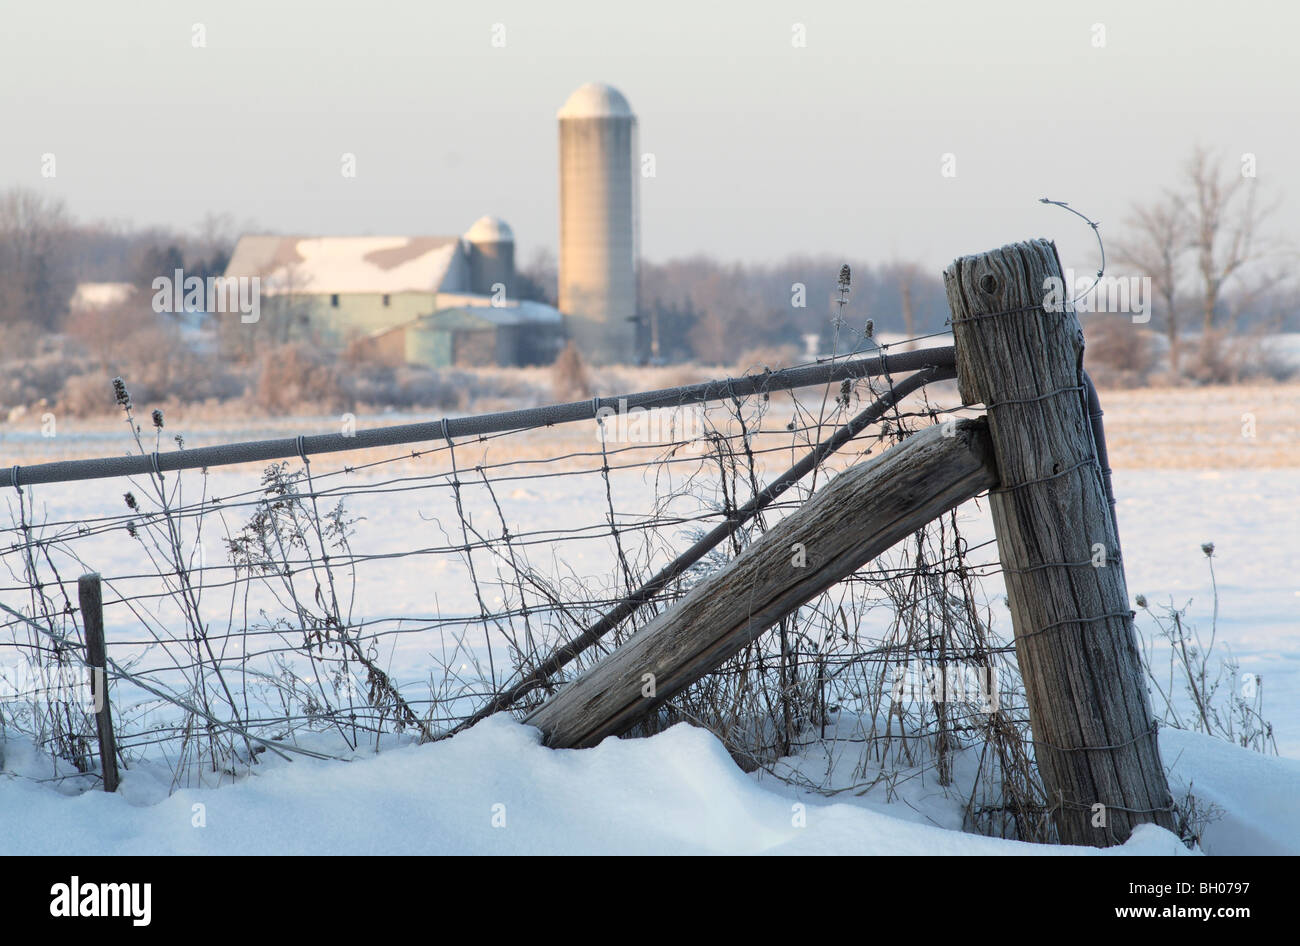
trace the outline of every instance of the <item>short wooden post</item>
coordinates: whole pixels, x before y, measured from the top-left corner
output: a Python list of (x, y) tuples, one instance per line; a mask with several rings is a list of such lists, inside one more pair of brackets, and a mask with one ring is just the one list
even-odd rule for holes
[(91, 688), (95, 706), (104, 790), (111, 793), (116, 791), (119, 783), (115, 738), (113, 730), (107, 682), (107, 664), (100, 575), (95, 572), (81, 576), (78, 583), (79, 598), (85, 636), (87, 659), (91, 672)]
[(986, 405), (1000, 484), (988, 497), (1007, 590), (1019, 664), (1026, 688), (1037, 761), (1062, 843), (1104, 846), (1125, 841), (1137, 824), (1152, 822), (1174, 831), (1172, 800), (1162, 765), (1137, 646), (1114, 519), (1106, 497), (1088, 418), (1082, 370), (1083, 336), (1053, 242), (1036, 239), (956, 260), (944, 274), (954, 329), (959, 390), (965, 403)]

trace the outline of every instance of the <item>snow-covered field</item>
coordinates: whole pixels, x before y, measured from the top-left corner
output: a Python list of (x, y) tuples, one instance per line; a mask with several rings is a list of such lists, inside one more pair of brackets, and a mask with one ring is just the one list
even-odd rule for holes
[[(538, 747), (535, 730), (494, 720), (448, 742), (355, 754), (348, 764), (301, 759), (258, 766), (258, 775), (215, 789), (185, 789), (168, 795), (165, 775), (146, 765), (128, 773), (119, 796), (61, 794), (52, 783), (0, 776), (0, 852), (349, 852), (362, 853), (513, 852), (1046, 853), (1046, 849), (960, 833), (961, 797), (920, 780), (888, 804), (876, 795), (807, 796), (772, 778), (743, 774), (713, 735), (681, 726), (647, 740), (610, 741), (595, 750), (554, 752)], [(1208, 631), (1214, 606), (1202, 543), (1212, 542), (1219, 595), (1217, 648), (1229, 648), (1244, 672), (1260, 675), (1282, 759), (1265, 757), (1193, 734), (1163, 729), (1161, 746), (1176, 792), (1187, 787), (1225, 813), (1204, 837), (1207, 853), (1300, 851), (1300, 595), (1300, 506), (1295, 499), (1300, 467), (1270, 463), (1211, 469), (1135, 469), (1115, 455), (1119, 524), (1130, 594), (1188, 607), (1188, 618)], [(369, 563), (358, 571), (356, 617), (475, 613), (477, 605), (462, 562), (454, 555), (414, 556)], [(379, 493), (350, 500), (349, 512), (358, 518), (353, 548), (373, 555), (444, 544), (458, 523), (445, 489), (408, 494)], [(511, 531), (566, 528), (603, 519), (606, 498), (599, 475), (528, 481), (497, 492)], [(122, 484), (41, 486), (33, 492), (48, 519), (67, 520), (121, 512)], [(438, 641), (418, 634), (394, 637), (384, 665), (402, 686), (418, 688), (427, 680)], [(141, 565), (116, 534), (78, 541), (87, 564), (110, 574), (129, 574)], [(565, 542), (563, 560), (577, 575), (607, 580), (613, 565), (607, 538)], [(620, 512), (651, 512), (656, 486), (636, 471), (612, 475), (613, 502)], [(1165, 854), (1184, 850), (1171, 835), (1149, 828), (1137, 833), (1122, 853)], [(209, 494), (227, 495), (256, 486), (255, 471), (221, 470), (210, 473)], [(15, 741), (6, 746), (3, 770), (13, 775), (39, 775), (41, 763)], [(466, 488), (464, 499), (472, 519), (495, 522), (496, 512), (485, 491)], [(970, 506), (965, 531), (971, 546), (992, 537), (987, 513)], [(1010, 635), (998, 577), (985, 579), (996, 630)], [(1108, 401), (1107, 422), (1114, 430), (1141, 429), (1142, 423)], [(203, 541), (209, 559), (221, 556), (220, 534)], [(1139, 631), (1154, 636), (1155, 628), (1140, 614)], [(1150, 399), (1131, 402), (1132, 411), (1148, 412)], [(118, 626), (112, 638), (137, 631)]]

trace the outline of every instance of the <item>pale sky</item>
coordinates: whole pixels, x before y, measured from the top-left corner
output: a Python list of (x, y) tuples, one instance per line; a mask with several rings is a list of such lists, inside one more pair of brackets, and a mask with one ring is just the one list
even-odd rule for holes
[[(641, 181), (642, 255), (657, 261), (701, 251), (724, 259), (775, 260), (800, 251), (872, 259), (914, 258), (938, 270), (955, 256), (1031, 236), (1055, 237), (1067, 266), (1094, 267), (1095, 249), (1083, 224), (1035, 201), (1043, 196), (1070, 201), (1117, 235), (1129, 204), (1169, 184), (1195, 142), (1214, 147), (1237, 167), (1244, 152), (1255, 153), (1260, 184), (1285, 198), (1276, 226), (1294, 237), (1300, 204), (1300, 2), (1093, 2), (651, 2), (303, 2), (225, 0), (115, 3), (8, 0), (0, 40), (0, 188), (23, 184), (62, 197), (80, 220), (112, 219), (189, 229), (211, 210), (282, 232), (358, 234), (459, 234), (485, 212), (503, 217), (514, 227), (522, 259), (558, 241), (556, 109), (584, 81), (606, 81), (623, 91), (639, 118), (641, 151), (655, 154), (656, 177)], [(356, 154), (356, 178), (339, 173), (343, 153)], [(955, 155), (956, 177), (940, 174), (944, 154)], [(54, 154), (56, 177), (41, 176), (44, 154)], [(202, 24), (206, 47), (194, 47), (195, 24)], [(800, 23), (807, 45), (793, 44)]]

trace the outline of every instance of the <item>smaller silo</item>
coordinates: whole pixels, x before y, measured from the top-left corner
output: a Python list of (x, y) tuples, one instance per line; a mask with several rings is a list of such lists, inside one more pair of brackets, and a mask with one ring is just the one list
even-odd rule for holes
[(482, 216), (463, 237), (469, 246), (470, 280), (472, 292), (487, 295), (493, 295), (497, 284), (505, 286), (505, 300), (515, 302), (515, 245), (512, 230), (503, 220), (492, 216)]

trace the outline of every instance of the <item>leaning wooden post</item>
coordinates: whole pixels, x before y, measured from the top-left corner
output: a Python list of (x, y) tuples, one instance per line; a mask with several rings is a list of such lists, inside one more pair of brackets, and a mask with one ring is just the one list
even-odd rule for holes
[(986, 404), (1000, 484), (988, 496), (1011, 613), (1019, 665), (1025, 683), (1037, 761), (1062, 843), (1104, 846), (1125, 841), (1137, 824), (1151, 822), (1174, 831), (1172, 800), (1161, 761), (1134, 631), (1114, 519), (1107, 502), (1087, 413), (1082, 368), (1084, 341), (1053, 242), (1036, 240), (957, 259), (944, 274), (954, 329), (958, 383), (963, 402)]
[(829, 481), (801, 507), (775, 524), (724, 567), (698, 582), (687, 595), (535, 710), (526, 721), (542, 730), (545, 744), (553, 748), (592, 747), (608, 736), (622, 734), (672, 696), (707, 673), (806, 603), (933, 519), (993, 486), (997, 478), (983, 421), (964, 419), (953, 424), (926, 428), (871, 459), (855, 465)]
[(82, 576), (77, 583), (85, 636), (87, 659), (91, 672), (91, 689), (95, 707), (104, 791), (116, 792), (119, 782), (115, 738), (113, 730), (107, 683), (106, 656), (100, 574), (91, 573)]

